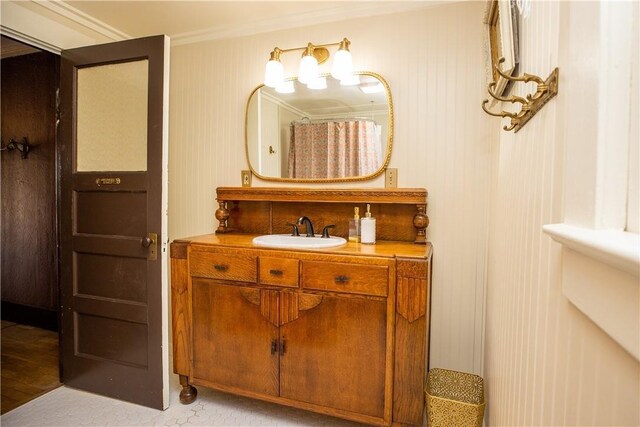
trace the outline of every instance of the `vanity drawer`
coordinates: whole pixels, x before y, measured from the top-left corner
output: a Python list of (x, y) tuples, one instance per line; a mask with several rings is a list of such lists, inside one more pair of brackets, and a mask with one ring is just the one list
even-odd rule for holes
[(312, 261), (302, 261), (302, 287), (309, 289), (322, 290), (379, 296), (386, 296), (388, 287), (388, 266), (365, 265)]
[(189, 263), (192, 276), (217, 279), (255, 283), (257, 280), (257, 256), (221, 254), (223, 253), (194, 251), (190, 253)]
[(298, 287), (299, 269), (299, 261), (295, 259), (279, 258), (269, 257), (259, 257), (259, 282), (260, 284), (290, 287)]

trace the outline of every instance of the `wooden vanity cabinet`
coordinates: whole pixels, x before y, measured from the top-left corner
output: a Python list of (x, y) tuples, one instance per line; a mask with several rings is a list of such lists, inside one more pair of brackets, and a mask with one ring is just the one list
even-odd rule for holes
[(429, 292), (431, 245), (402, 241), (379, 241), (374, 247), (351, 243), (343, 247), (320, 251), (277, 250), (254, 247), (251, 243), (256, 234), (219, 234), (174, 241), (171, 245), (171, 289), (174, 371), (182, 383), (181, 402), (190, 404), (196, 397), (196, 385), (269, 401), (374, 425), (422, 425), (424, 409), (423, 388), (427, 373), (429, 318)]

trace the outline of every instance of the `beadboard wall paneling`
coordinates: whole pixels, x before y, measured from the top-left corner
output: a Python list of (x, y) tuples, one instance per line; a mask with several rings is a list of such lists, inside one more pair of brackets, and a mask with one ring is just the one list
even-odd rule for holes
[[(406, 13), (357, 19), (234, 39), (172, 47), (170, 134), (170, 239), (214, 231), (214, 189), (219, 186), (240, 186), (240, 171), (247, 168), (244, 147), (244, 114), (249, 93), (262, 81), (264, 65), (273, 46), (284, 48), (337, 41), (345, 37), (350, 38), (355, 70), (377, 71), (388, 81), (392, 92), (395, 116), (395, 134), (390, 167), (398, 168), (400, 187), (426, 187), (429, 192), (428, 212), (431, 222), (427, 233), (434, 246), (431, 366), (481, 373), (483, 363), (483, 311), (491, 152), (490, 142), (498, 137), (495, 122), (489, 121), (479, 107), (485, 88), (483, 48), (483, 1), (440, 5)], [(383, 178), (366, 182), (324, 185), (328, 187), (383, 187)], [(289, 54), (282, 57), (287, 74), (296, 74), (297, 54)], [(253, 178), (254, 186), (272, 186), (276, 184)]]
[[(565, 131), (568, 114), (581, 114), (582, 108), (571, 103), (569, 84), (581, 91), (590, 86), (582, 84), (593, 69), (586, 69), (583, 76), (565, 74), (561, 65), (558, 97), (550, 102), (517, 134), (502, 131), (492, 150), (493, 165), (486, 302), (485, 378), (488, 396), (486, 425), (507, 426), (606, 425), (639, 425), (640, 369), (636, 361), (576, 308), (562, 294), (561, 271), (561, 247), (541, 231), (542, 224), (562, 222), (565, 138), (570, 137)], [(546, 77), (554, 67), (567, 62), (571, 53), (580, 52), (588, 56), (591, 52), (584, 42), (569, 38), (568, 2), (532, 2), (530, 16), (521, 23), (521, 71)], [(526, 93), (522, 84), (515, 87), (517, 94)], [(586, 122), (594, 117), (580, 117)]]

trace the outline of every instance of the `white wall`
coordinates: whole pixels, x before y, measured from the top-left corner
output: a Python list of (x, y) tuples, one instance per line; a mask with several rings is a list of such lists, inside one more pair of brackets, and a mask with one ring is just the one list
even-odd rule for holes
[[(227, 40), (172, 47), (170, 135), (170, 238), (213, 232), (215, 225), (215, 187), (240, 185), (240, 170), (247, 169), (244, 146), (244, 113), (248, 96), (261, 81), (269, 52), (276, 46), (284, 48), (338, 41), (345, 37), (350, 38), (355, 69), (380, 73), (390, 83), (395, 111), (395, 137), (390, 167), (399, 168), (399, 187), (424, 187), (429, 191), (428, 212), (431, 222), (427, 233), (434, 246), (433, 297), (431, 360), (433, 366), (476, 372), (482, 370), (483, 300), (490, 166), (490, 141), (498, 137), (495, 125), (481, 110), (479, 105), (485, 86), (483, 47), (483, 1), (441, 5), (412, 12), (346, 21)], [(283, 55), (285, 70), (294, 75), (298, 54)], [(383, 187), (382, 177), (363, 183), (348, 183), (342, 187)], [(276, 185), (254, 179), (254, 186)]]
[[(596, 93), (588, 94), (603, 77), (599, 74), (598, 47), (599, 22), (579, 13), (569, 17), (571, 8), (593, 9), (597, 3), (532, 2), (531, 13), (521, 28), (522, 71), (546, 77), (554, 67), (560, 66), (559, 95), (552, 100), (517, 134), (502, 131), (493, 148), (493, 167), (486, 309), (485, 377), (488, 394), (487, 425), (505, 426), (616, 425), (640, 425), (640, 367), (635, 359), (568, 301), (562, 292), (562, 263), (570, 260), (563, 258), (560, 246), (541, 231), (542, 225), (566, 221), (567, 188), (564, 181), (567, 164), (576, 160), (565, 156), (567, 145), (579, 132), (566, 131), (592, 126), (597, 118), (593, 112), (598, 110)], [(599, 276), (604, 283), (619, 283), (621, 272), (609, 272)], [(586, 143), (589, 134), (580, 136), (579, 143)], [(523, 86), (518, 85), (515, 92), (525, 93)], [(632, 322), (628, 328), (638, 328), (638, 322)], [(577, 177), (575, 184), (588, 185)], [(575, 37), (582, 32), (588, 37)]]

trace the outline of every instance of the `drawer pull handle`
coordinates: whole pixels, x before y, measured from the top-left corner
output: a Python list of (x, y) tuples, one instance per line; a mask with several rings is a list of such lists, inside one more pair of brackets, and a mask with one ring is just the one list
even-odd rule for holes
[(271, 354), (274, 355), (278, 350), (278, 343), (276, 339), (273, 339), (271, 342)]
[(349, 277), (347, 276), (341, 275), (335, 277), (335, 282), (341, 284), (346, 283), (349, 281)]
[(283, 271), (281, 270), (272, 269), (269, 271), (271, 275), (276, 276), (281, 276), (283, 275)]
[(226, 265), (216, 264), (215, 263), (214, 268), (217, 271), (224, 272), (228, 270), (228, 266)]

